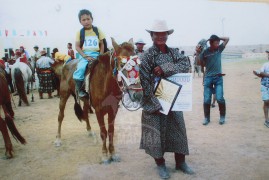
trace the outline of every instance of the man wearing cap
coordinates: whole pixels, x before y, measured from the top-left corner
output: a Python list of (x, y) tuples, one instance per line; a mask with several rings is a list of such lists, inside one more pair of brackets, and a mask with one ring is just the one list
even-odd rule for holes
[(40, 99), (43, 99), (43, 93), (48, 93), (48, 97), (49, 99), (52, 98), (52, 95), (51, 95), (54, 90), (53, 81), (53, 75), (51, 67), (51, 64), (54, 64), (54, 62), (51, 58), (47, 57), (46, 56), (46, 50), (45, 52), (44, 50), (40, 52), (41, 57), (37, 60), (36, 65), (36, 67), (39, 79), (39, 93)]
[[(213, 87), (215, 87), (216, 95), (216, 99), (218, 103), (219, 107), (220, 115), (219, 124), (222, 125), (225, 123), (226, 109), (226, 105), (225, 100), (223, 96), (224, 95), (223, 88), (223, 77), (221, 61), (221, 54), (224, 49), (229, 41), (229, 37), (219, 37), (216, 35), (212, 35), (208, 40), (210, 44), (210, 47), (206, 48), (205, 50), (201, 52), (202, 48), (201, 47), (196, 49), (197, 54), (201, 54), (199, 56), (198, 62), (202, 67), (202, 71), (205, 66), (204, 78), (203, 82), (204, 88), (204, 102), (203, 106), (204, 110), (204, 120), (203, 125), (207, 125), (210, 121), (210, 115), (211, 99), (213, 91)], [(219, 41), (223, 41), (222, 45)]]
[(135, 53), (140, 59), (142, 55), (143, 55), (144, 51), (143, 49), (145, 44), (147, 43), (143, 43), (145, 42), (141, 39), (139, 39), (135, 44), (137, 48), (135, 49)]
[[(262, 99), (264, 102), (263, 110), (264, 112), (265, 120), (264, 125), (269, 128), (269, 120), (268, 116), (269, 106), (269, 62), (268, 62), (264, 64), (260, 70), (254, 71), (253, 72), (255, 75), (261, 78), (261, 89)], [(269, 50), (264, 51), (267, 53), (268, 59), (269, 61)]]
[(36, 44), (33, 48), (34, 48), (35, 54), (33, 56), (35, 62), (41, 57), (40, 53), (39, 48)]
[(173, 152), (174, 154), (176, 164), (175, 168), (188, 174), (192, 174), (194, 173), (191, 168), (189, 168), (185, 161), (185, 155), (189, 155), (188, 143), (184, 119), (182, 111), (171, 111), (166, 115), (159, 112), (163, 108), (154, 93), (155, 78), (165, 78), (178, 73), (188, 73), (191, 65), (185, 56), (181, 55), (177, 49), (168, 47), (166, 43), (168, 36), (172, 34), (174, 30), (167, 27), (166, 21), (158, 20), (153, 25), (148, 31), (153, 41), (153, 45), (147, 50), (145, 52), (142, 58), (140, 69), (140, 79), (143, 90), (142, 108), (143, 107), (141, 122), (142, 122), (142, 132), (140, 148), (145, 150), (145, 152), (154, 158), (156, 164), (157, 164), (159, 176), (163, 179), (169, 178), (170, 176), (165, 164), (164, 153), (167, 152)]

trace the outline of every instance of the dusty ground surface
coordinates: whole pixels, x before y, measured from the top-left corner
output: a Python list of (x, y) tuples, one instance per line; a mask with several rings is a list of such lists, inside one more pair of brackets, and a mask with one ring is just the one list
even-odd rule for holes
[[(26, 139), (28, 144), (24, 146), (12, 139), (15, 155), (13, 159), (0, 159), (0, 180), (33, 179), (88, 179), (92, 180), (99, 179), (125, 179), (129, 180), (144, 179), (159, 179), (156, 167), (152, 158), (139, 149), (141, 126), (140, 121), (141, 111), (129, 112), (122, 107), (120, 108), (116, 119), (115, 132), (115, 145), (117, 152), (121, 157), (121, 162), (104, 165), (100, 164), (101, 154), (101, 142), (99, 138), (88, 137), (85, 122), (80, 123), (76, 118), (73, 109), (73, 97), (68, 101), (62, 128), (62, 146), (55, 148), (54, 144), (57, 128), (58, 104), (59, 98), (39, 100), (36, 92), (35, 95), (36, 99), (29, 108), (25, 106), (15, 108), (15, 122), (20, 132)], [(202, 103), (203, 98), (202, 79), (195, 77), (193, 87), (193, 111), (184, 113), (189, 143), (190, 155), (186, 158), (188, 163), (197, 174), (190, 176), (174, 170), (175, 163), (171, 153), (165, 154), (167, 165), (171, 175), (171, 179), (238, 180), (269, 180), (269, 129), (263, 125), (264, 121), (260, 93), (259, 80), (252, 75), (252, 70), (260, 68), (265, 61), (245, 61), (224, 63), (223, 68), (226, 75), (224, 79), (225, 95), (227, 106), (227, 123), (221, 127), (218, 123), (218, 107), (212, 109), (211, 122), (207, 127), (202, 125), (203, 114)], [(99, 127), (94, 114), (89, 116), (92, 129), (99, 135)], [(2, 136), (0, 136), (0, 157), (4, 157), (5, 150)], [(17, 105), (17, 95), (14, 99)]]

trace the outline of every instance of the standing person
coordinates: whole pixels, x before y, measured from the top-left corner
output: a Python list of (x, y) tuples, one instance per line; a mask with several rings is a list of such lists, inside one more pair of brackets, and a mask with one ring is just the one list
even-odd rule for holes
[[(264, 102), (263, 108), (265, 119), (264, 125), (269, 128), (269, 120), (268, 116), (269, 106), (269, 62), (268, 62), (264, 64), (260, 70), (261, 71), (253, 71), (253, 73), (257, 76), (261, 78), (261, 89), (262, 99)], [(266, 51), (269, 61), (269, 50)]]
[(78, 17), (80, 22), (83, 27), (78, 33), (77, 31), (76, 42), (76, 49), (80, 56), (76, 71), (73, 74), (73, 79), (75, 80), (76, 86), (76, 92), (77, 90), (79, 98), (87, 97), (88, 95), (83, 88), (83, 85), (85, 77), (85, 73), (87, 66), (91, 69), (97, 60), (97, 59), (99, 55), (104, 53), (104, 42), (105, 36), (103, 32), (98, 28), (92, 25), (93, 21), (93, 17), (91, 12), (88, 10), (84, 9), (79, 11)]
[[(185, 56), (185, 55), (185, 51), (183, 49), (181, 52), (181, 56), (182, 55), (186, 57), (187, 59), (187, 62), (188, 60), (190, 65), (191, 63), (190, 58), (187, 56)], [(192, 73), (192, 70), (191, 67), (188, 73)]]
[[(226, 105), (225, 100), (223, 96), (224, 92), (223, 91), (223, 74), (222, 73), (221, 54), (224, 49), (229, 41), (229, 37), (221, 37), (221, 38), (215, 35), (212, 35), (208, 40), (210, 43), (210, 47), (209, 47), (202, 52), (199, 57), (200, 59), (198, 60), (202, 67), (202, 71), (205, 68), (203, 84), (204, 86), (204, 105), (203, 103), (204, 111), (204, 120), (203, 125), (207, 125), (210, 121), (210, 113), (211, 99), (213, 90), (213, 86), (215, 87), (216, 95), (216, 99), (218, 103), (219, 107), (220, 115), (219, 124), (222, 125), (225, 123), (226, 109)], [(199, 54), (203, 48), (199, 47), (201, 48), (197, 48), (197, 53)], [(221, 45), (220, 42), (222, 39), (223, 43)]]
[(193, 67), (194, 65), (193, 77), (195, 77), (195, 73), (199, 74), (198, 75), (199, 78), (201, 75), (201, 67), (198, 63), (198, 58), (195, 52), (194, 54), (194, 60)]
[(30, 56), (28, 52), (28, 50), (27, 52), (23, 46), (20, 46), (21, 58), (22, 60), (23, 58), (23, 62), (28, 62), (30, 58)]
[(7, 82), (8, 82), (9, 88), (12, 94), (13, 92), (14, 94), (14, 88), (13, 87), (11, 74), (10, 65), (6, 57), (1, 58), (4, 60), (5, 69)]
[(136, 46), (135, 53), (139, 58), (141, 58), (144, 52), (144, 50), (143, 49), (146, 44), (142, 39), (140, 39), (136, 42), (135, 43)]
[(158, 111), (162, 108), (158, 100), (154, 95), (154, 86), (156, 77), (161, 78), (161, 77), (165, 78), (177, 73), (188, 73), (191, 66), (186, 57), (180, 54), (179, 51), (173, 48), (169, 48), (166, 44), (168, 37), (175, 30), (167, 28), (166, 21), (157, 20), (153, 25), (151, 29), (147, 30), (150, 34), (153, 42), (153, 44), (143, 55), (140, 68), (140, 79), (143, 90), (143, 99), (142, 105), (143, 109), (142, 114), (142, 134), (140, 148), (145, 150), (146, 153), (153, 157), (157, 165), (159, 174), (161, 178), (166, 179), (170, 177), (170, 176), (165, 164), (164, 153), (167, 152), (173, 152), (175, 157), (176, 166), (176, 170), (180, 170), (187, 174), (191, 174), (195, 173), (189, 168), (185, 161), (185, 155), (189, 155), (188, 143), (183, 113), (178, 111), (170, 111), (168, 115), (162, 114)]
[(36, 62), (41, 56), (39, 49), (39, 48), (36, 44), (33, 48), (35, 52), (33, 56), (33, 60)]
[(67, 46), (68, 50), (68, 54), (71, 58), (72, 60), (75, 59), (74, 52), (74, 50), (72, 48), (72, 43), (68, 43)]
[(37, 61), (36, 63), (36, 67), (39, 79), (39, 95), (40, 99), (43, 99), (43, 93), (48, 93), (48, 97), (49, 99), (52, 98), (52, 95), (51, 95), (54, 90), (53, 81), (53, 76), (51, 68), (51, 64), (55, 63), (54, 62), (51, 58), (47, 57), (46, 56), (46, 51), (42, 51), (40, 52), (41, 56)]

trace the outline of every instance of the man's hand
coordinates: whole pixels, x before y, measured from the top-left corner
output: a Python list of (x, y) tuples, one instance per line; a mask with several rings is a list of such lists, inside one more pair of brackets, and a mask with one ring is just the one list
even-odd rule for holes
[(163, 75), (164, 73), (162, 69), (161, 70), (160, 66), (156, 66), (158, 67), (155, 67), (153, 71), (154, 75), (158, 76), (159, 77)]
[(257, 71), (256, 72), (254, 69), (253, 74), (259, 77), (262, 77), (261, 74), (258, 74)]

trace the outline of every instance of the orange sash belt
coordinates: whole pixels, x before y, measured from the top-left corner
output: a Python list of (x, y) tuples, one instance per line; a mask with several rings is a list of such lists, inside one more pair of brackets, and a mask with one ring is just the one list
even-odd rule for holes
[(41, 71), (41, 73), (51, 73), (53, 71), (49, 70), (45, 70)]

